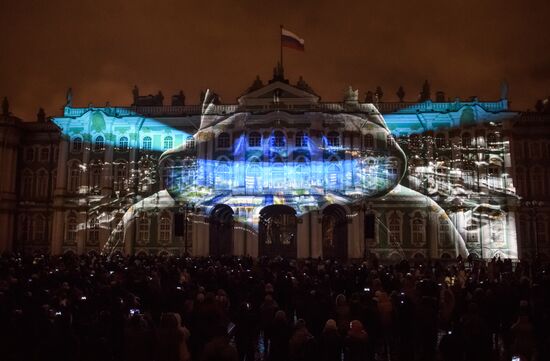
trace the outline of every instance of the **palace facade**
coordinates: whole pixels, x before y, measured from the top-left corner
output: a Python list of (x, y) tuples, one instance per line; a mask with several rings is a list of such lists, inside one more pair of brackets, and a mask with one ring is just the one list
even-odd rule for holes
[(267, 256), (360, 258), (371, 252), (385, 259), (414, 258), (452, 258), (470, 253), (478, 257), (530, 257), (548, 255), (548, 188), (550, 148), (547, 125), (550, 116), (540, 113), (518, 113), (509, 110), (506, 92), (495, 102), (444, 100), (439, 93), (435, 102), (426, 93), (422, 102), (359, 101), (358, 93), (349, 88), (341, 102), (324, 103), (302, 78), (292, 85), (279, 69), (266, 85), (257, 78), (235, 104), (220, 104), (216, 94), (205, 93), (202, 105), (186, 105), (183, 92), (172, 97), (172, 105), (163, 105), (163, 95), (143, 96), (134, 88), (134, 105), (127, 107), (73, 107), (71, 93), (62, 115), (48, 120), (41, 111), (36, 122), (25, 122), (11, 115), (6, 101), (1, 115), (2, 157), (6, 170), (0, 179), (0, 223), (3, 227), (0, 243), (3, 251), (26, 249), (47, 250), (55, 254), (66, 252), (105, 252), (190, 254), (194, 255), (225, 254)]

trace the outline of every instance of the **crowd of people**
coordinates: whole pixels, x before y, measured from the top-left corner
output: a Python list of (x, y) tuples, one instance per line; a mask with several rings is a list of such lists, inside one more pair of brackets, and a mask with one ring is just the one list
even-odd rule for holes
[(456, 259), (451, 265), (436, 262), (383, 264), (373, 257), (356, 263), (316, 259), (298, 260), (237, 257), (205, 258), (142, 256), (63, 255), (11, 254), (0, 257), (0, 359), (5, 360), (61, 360), (250, 361), (254, 360), (277, 361), (356, 361), (392, 360), (396, 361), (465, 360), (550, 360), (550, 308), (549, 265), (494, 259), (488, 262)]

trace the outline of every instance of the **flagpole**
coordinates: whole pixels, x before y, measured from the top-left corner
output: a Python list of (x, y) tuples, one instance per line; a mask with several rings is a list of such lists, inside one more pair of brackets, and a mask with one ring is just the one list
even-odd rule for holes
[(280, 41), (280, 63), (282, 69), (283, 67), (283, 54), (282, 39), (282, 35), (283, 25), (280, 25), (280, 35), (279, 33)]

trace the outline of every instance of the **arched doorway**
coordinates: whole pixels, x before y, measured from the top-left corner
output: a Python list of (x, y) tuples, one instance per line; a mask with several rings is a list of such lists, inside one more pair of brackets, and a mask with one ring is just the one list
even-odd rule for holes
[(291, 258), (295, 258), (297, 254), (297, 245), (296, 241), (297, 235), (297, 222), (296, 211), (291, 207), (284, 205), (273, 205), (263, 208), (260, 213), (259, 232), (259, 255), (268, 257), (281, 256)]
[(328, 258), (347, 259), (348, 251), (348, 243), (347, 220), (345, 209), (339, 205), (333, 204), (328, 206), (323, 210), (322, 225), (322, 253), (324, 258)]
[(232, 208), (224, 204), (218, 204), (212, 209), (209, 220), (209, 254), (213, 256), (228, 255), (233, 253), (233, 212)]

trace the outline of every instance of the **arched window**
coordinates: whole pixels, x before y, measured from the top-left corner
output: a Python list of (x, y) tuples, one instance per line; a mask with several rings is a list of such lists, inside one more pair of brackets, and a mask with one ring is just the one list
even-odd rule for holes
[(327, 168), (326, 180), (327, 188), (331, 190), (337, 190), (341, 188), (341, 170), (336, 159), (332, 159)]
[(444, 216), (440, 216), (439, 219), (438, 229), (438, 233), (440, 245), (444, 246), (448, 246), (450, 243), (450, 225), (448, 219)]
[(188, 136), (186, 140), (186, 148), (189, 149), (194, 149), (195, 147), (195, 140), (193, 136)]
[(273, 133), (272, 142), (272, 146), (277, 147), (284, 147), (286, 144), (286, 139), (284, 133), (281, 131), (276, 131)]
[(25, 161), (30, 162), (32, 162), (34, 159), (34, 149), (30, 147), (25, 150)]
[(227, 190), (231, 189), (232, 184), (231, 179), (231, 173), (230, 168), (227, 162), (222, 161), (217, 163), (218, 164), (215, 170), (215, 188), (219, 190)]
[(115, 191), (122, 191), (126, 189), (127, 183), (127, 165), (125, 161), (119, 161), (115, 163), (114, 174), (114, 187), (113, 187)]
[(249, 164), (247, 165), (245, 182), (246, 190), (247, 194), (253, 194), (258, 192), (262, 190), (262, 169), (259, 161), (256, 157), (249, 160)]
[(96, 151), (103, 151), (105, 148), (105, 144), (104, 137), (100, 135), (95, 138), (94, 149)]
[(82, 148), (82, 138), (78, 137), (74, 137), (72, 141), (72, 151), (76, 153), (79, 152), (81, 152)]
[(42, 169), (37, 172), (36, 185), (36, 193), (37, 197), (42, 198), (43, 198), (47, 197), (48, 189), (48, 174), (46, 170)]
[(370, 149), (374, 148), (374, 136), (371, 134), (366, 134), (364, 138), (364, 142), (365, 148)]
[(146, 212), (141, 212), (141, 213), (138, 219), (138, 243), (143, 244), (145, 244), (149, 242), (150, 234), (150, 221), (148, 216)]
[(99, 192), (101, 187), (101, 181), (102, 165), (99, 163), (94, 163), (90, 164), (90, 188), (91, 188), (93, 192)]
[(470, 134), (471, 133), (465, 132), (467, 133), (463, 133), (461, 138), (462, 140), (462, 146), (467, 148), (472, 146), (472, 138)]
[(261, 134), (257, 132), (251, 132), (249, 135), (248, 143), (249, 147), (260, 147), (261, 145)]
[(445, 134), (441, 133), (438, 133), (435, 138), (435, 144), (437, 148), (444, 148), (446, 145), (446, 139)]
[(119, 149), (120, 151), (124, 151), (128, 150), (129, 142), (127, 137), (121, 137), (119, 140)]
[(307, 145), (307, 137), (305, 133), (301, 131), (300, 131), (296, 133), (295, 140), (296, 147), (306, 147)]
[(230, 147), (230, 137), (228, 133), (222, 133), (218, 136), (217, 143), (217, 147), (225, 149)]
[(415, 245), (421, 245), (425, 243), (425, 226), (424, 219), (420, 216), (418, 214), (412, 219), (411, 224), (412, 243)]
[(494, 147), (498, 146), (499, 138), (498, 134), (494, 133), (489, 133), (487, 136), (487, 145), (490, 147)]
[(88, 239), (88, 243), (92, 245), (95, 245), (99, 243), (99, 235), (100, 225), (98, 217), (96, 215), (92, 215), (89, 220)]
[(163, 212), (160, 214), (159, 227), (159, 243), (166, 244), (170, 243), (172, 236), (172, 220), (170, 214), (167, 212)]
[(473, 188), (476, 184), (477, 183), (476, 176), (476, 170), (474, 166), (472, 165), (465, 165), (462, 171), (463, 179), (465, 188)]
[(32, 198), (33, 194), (33, 180), (34, 182), (33, 172), (27, 169), (23, 171), (23, 178), (22, 183), (21, 194), (23, 198)]
[(163, 146), (164, 150), (167, 150), (173, 148), (173, 138), (170, 136), (166, 136), (164, 139)]
[(38, 242), (43, 241), (47, 238), (45, 237), (46, 227), (46, 223), (45, 219), (43, 215), (38, 215), (33, 218), (33, 224), (32, 228), (33, 232), (33, 241), (37, 241)]
[(71, 244), (72, 244), (76, 243), (77, 239), (77, 227), (78, 225), (76, 216), (74, 213), (70, 213), (67, 218), (67, 222), (66, 223), (67, 227), (66, 234), (66, 243)]
[(148, 136), (147, 136), (143, 138), (142, 145), (142, 149), (146, 151), (148, 151), (152, 149), (152, 138)]
[(42, 147), (40, 150), (40, 161), (44, 162), (49, 160), (50, 152), (48, 147)]
[(392, 212), (389, 217), (388, 219), (389, 239), (390, 243), (401, 243), (401, 217), (396, 212)]
[(305, 157), (301, 156), (295, 160), (295, 170), (294, 187), (300, 189), (309, 189), (311, 184), (310, 183), (310, 167)]
[(339, 147), (340, 145), (340, 137), (338, 132), (336, 132), (332, 131), (334, 132), (329, 132), (327, 135), (327, 145), (330, 147)]
[(81, 171), (80, 164), (77, 162), (73, 162), (69, 170), (69, 178), (68, 191), (71, 192), (78, 192), (81, 182)]
[(272, 183), (272, 188), (276, 189), (280, 189), (284, 188), (286, 183), (284, 163), (280, 157), (276, 157), (273, 162), (272, 165), (271, 169)]
[(503, 188), (503, 181), (501, 175), (502, 166), (497, 164), (490, 164), (488, 168), (489, 184), (489, 188), (499, 189)]

